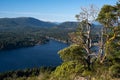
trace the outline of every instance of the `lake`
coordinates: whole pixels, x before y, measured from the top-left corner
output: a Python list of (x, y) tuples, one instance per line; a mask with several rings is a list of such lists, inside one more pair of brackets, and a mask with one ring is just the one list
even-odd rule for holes
[(68, 45), (54, 40), (50, 40), (48, 43), (40, 45), (37, 45), (32, 47), (22, 48), (10, 50), (2, 51), (0, 51), (0, 72), (4, 72), (14, 70), (16, 70), (30, 68), (38, 67), (43, 66), (55, 66), (60, 65), (62, 61), (61, 60), (58, 54), (56, 53), (60, 50), (68, 46)]

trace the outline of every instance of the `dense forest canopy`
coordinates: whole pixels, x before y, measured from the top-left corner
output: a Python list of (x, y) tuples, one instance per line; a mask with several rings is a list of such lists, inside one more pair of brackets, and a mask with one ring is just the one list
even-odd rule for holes
[[(64, 23), (58, 24), (60, 25), (50, 22), (40, 21), (40, 20), (30, 17), (21, 17), (17, 18), (0, 18), (0, 50), (11, 49), (23, 47), (27, 47), (37, 45), (35, 44), (40, 44), (48, 42), (49, 39), (55, 39), (63, 42), (67, 42), (68, 40), (68, 33), (72, 32), (73, 31), (74, 31), (77, 26), (77, 23), (75, 22), (70, 22)], [(70, 30), (68, 26), (71, 24), (71, 28)], [(73, 26), (74, 24), (74, 27), (72, 27)]]

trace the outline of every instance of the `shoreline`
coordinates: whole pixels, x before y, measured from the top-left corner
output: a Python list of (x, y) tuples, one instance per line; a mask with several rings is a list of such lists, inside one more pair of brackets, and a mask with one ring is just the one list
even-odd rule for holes
[(17, 46), (16, 46), (9, 48), (4, 48), (0, 49), (0, 51), (12, 50), (17, 49), (30, 47), (35, 47), (33, 46), (45, 44), (50, 41), (46, 39), (44, 42), (40, 41), (34, 44), (30, 45)]

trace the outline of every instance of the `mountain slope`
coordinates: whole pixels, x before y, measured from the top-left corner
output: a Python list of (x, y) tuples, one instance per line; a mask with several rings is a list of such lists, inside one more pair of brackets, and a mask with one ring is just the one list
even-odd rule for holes
[(58, 28), (69, 29), (76, 29), (78, 26), (78, 22), (64, 22), (62, 23), (57, 26)]
[(33, 27), (40, 27), (44, 28), (49, 27), (53, 27), (57, 25), (55, 24), (50, 22), (46, 22), (30, 17), (21, 17), (17, 18), (0, 18), (0, 27), (15, 27), (13, 26), (18, 27), (30, 27), (28, 26)]

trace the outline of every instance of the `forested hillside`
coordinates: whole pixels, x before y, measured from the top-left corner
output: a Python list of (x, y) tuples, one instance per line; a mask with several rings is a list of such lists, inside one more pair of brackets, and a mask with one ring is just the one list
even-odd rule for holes
[(49, 22), (42, 21), (31, 17), (19, 17), (17, 18), (0, 18), (0, 28), (5, 28), (5, 27), (9, 28), (18, 27), (38, 27), (41, 28), (39, 27), (45, 28), (52, 27), (56, 26), (56, 24)]
[[(11, 49), (23, 47), (33, 46), (39, 43), (39, 44), (41, 43), (45, 43), (47, 39), (55, 39), (66, 43), (71, 41), (70, 40), (68, 34), (74, 31), (78, 28), (78, 22), (64, 22), (56, 25), (56, 24), (49, 22), (41, 21), (37, 19), (29, 17), (22, 17), (18, 18), (0, 18), (0, 47), (1, 50), (6, 49)], [(101, 25), (91, 24), (94, 25), (91, 29), (95, 32), (99, 32), (101, 27)]]
[[(65, 29), (64, 26), (62, 27), (50, 22), (41, 21), (37, 19), (30, 17), (21, 17), (19, 18), (0, 18), (0, 50), (11, 49), (23, 47), (27, 47), (37, 45), (35, 44), (40, 44), (45, 43), (49, 41), (49, 39), (55, 39), (63, 42), (67, 42), (68, 40), (68, 33), (72, 32), (77, 26), (70, 25), (73, 26), (73, 29), (68, 29), (69, 27)], [(66, 26), (67, 26), (67, 24), (63, 24)]]

